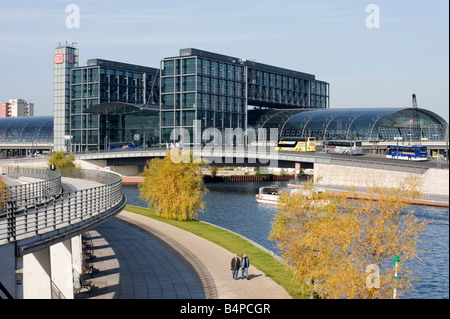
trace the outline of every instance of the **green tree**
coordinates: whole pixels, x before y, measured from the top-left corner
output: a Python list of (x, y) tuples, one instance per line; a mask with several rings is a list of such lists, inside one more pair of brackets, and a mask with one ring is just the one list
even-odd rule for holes
[(52, 163), (54, 163), (60, 174), (65, 177), (76, 178), (80, 179), (84, 178), (84, 173), (82, 169), (75, 164), (75, 155), (72, 153), (67, 154), (63, 151), (59, 151), (52, 154), (48, 159), (48, 163), (49, 167)]
[(139, 186), (140, 192), (140, 197), (144, 200), (149, 201), (149, 207), (153, 207), (160, 216), (167, 218), (181, 220), (195, 220), (199, 212), (203, 211), (205, 205), (203, 196), (206, 191), (203, 180), (203, 177), (200, 171), (200, 167), (204, 165), (201, 161), (193, 158), (191, 154), (184, 154), (171, 151), (167, 156), (162, 159), (156, 158), (147, 162), (143, 172), (144, 180)]
[[(405, 212), (406, 207), (417, 194), (414, 182), (408, 183), (401, 187), (393, 189), (372, 187), (364, 200), (348, 200), (354, 195), (350, 192), (341, 196), (333, 196), (325, 192), (321, 193), (314, 192), (311, 182), (307, 182), (299, 196), (282, 195), (279, 210), (273, 223), (271, 238), (276, 241), (288, 268), (299, 282), (309, 284), (311, 292), (325, 298), (392, 298), (394, 288), (398, 289), (398, 296), (412, 288), (412, 282), (416, 280), (410, 267), (410, 260), (420, 260), (416, 245), (419, 241), (419, 237), (427, 224), (416, 219), (412, 211)], [(395, 269), (392, 262), (397, 254), (400, 258), (400, 279), (395, 278)]]
[(49, 167), (53, 162), (57, 168), (76, 168), (75, 161), (75, 157), (73, 153), (66, 154), (64, 151), (60, 151), (53, 153), (48, 159), (48, 163)]

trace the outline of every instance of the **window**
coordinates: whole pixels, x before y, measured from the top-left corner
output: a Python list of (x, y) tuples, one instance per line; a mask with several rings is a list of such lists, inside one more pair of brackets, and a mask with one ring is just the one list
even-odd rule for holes
[(81, 100), (72, 100), (72, 111), (71, 109), (72, 114), (77, 114), (81, 113)]
[(94, 97), (98, 97), (99, 95), (99, 88), (97, 83), (93, 83), (95, 84), (88, 84), (88, 96), (89, 98)]
[(172, 112), (162, 112), (161, 115), (162, 126), (173, 126), (174, 124), (174, 113)]
[(174, 92), (174, 79), (173, 77), (170, 77), (166, 78), (162, 78), (162, 92)]
[(195, 108), (195, 93), (184, 93), (182, 94), (183, 104), (182, 108)]
[[(98, 115), (94, 115), (92, 114), (87, 116), (87, 122), (88, 128), (98, 128), (98, 124), (99, 118), (98, 120)], [(98, 141), (94, 142), (97, 143), (97, 142)]]
[(200, 59), (197, 60), (197, 73), (200, 74), (205, 74), (206, 72), (205, 61), (206, 60), (198, 58)]
[(82, 96), (82, 90), (81, 85), (73, 85), (72, 88), (72, 98), (81, 98)]
[(195, 91), (196, 87), (196, 77), (194, 76), (184, 76), (183, 79), (183, 91)]
[(73, 84), (77, 84), (82, 82), (82, 70), (74, 70), (72, 73), (72, 82)]
[(185, 126), (193, 126), (193, 122), (195, 118), (195, 111), (183, 111), (182, 114), (182, 125)]
[(81, 116), (79, 115), (77, 116), (72, 116), (71, 127), (73, 129), (81, 129)]
[(97, 144), (99, 142), (98, 139), (98, 130), (88, 130), (88, 144)]
[(170, 61), (163, 61), (163, 64), (162, 69), (163, 67), (162, 73), (163, 77), (165, 75), (174, 75), (174, 61), (172, 60)]
[(195, 73), (196, 69), (196, 67), (195, 58), (190, 58), (188, 59), (184, 59), (183, 62), (183, 74), (191, 74)]
[(90, 68), (92, 69), (88, 69), (88, 82), (98, 82), (99, 80), (99, 75), (98, 68)]
[(198, 105), (198, 109), (206, 109), (206, 94), (197, 94)]
[(173, 109), (174, 107), (174, 95), (172, 94), (164, 94), (163, 96), (162, 94), (162, 99), (161, 103), (162, 105), (162, 109)]

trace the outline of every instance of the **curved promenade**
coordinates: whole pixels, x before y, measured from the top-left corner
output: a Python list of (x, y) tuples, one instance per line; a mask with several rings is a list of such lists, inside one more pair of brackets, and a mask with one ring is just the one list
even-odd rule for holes
[[(198, 298), (217, 299), (292, 299), (284, 289), (253, 266), (248, 269), (251, 280), (233, 280), (230, 268), (230, 262), (234, 253), (193, 234), (162, 222), (143, 216), (125, 211), (123, 211), (114, 218), (90, 231), (89, 235), (92, 239), (94, 257), (92, 264), (97, 269), (90, 280), (93, 290), (79, 293), (76, 298), (90, 298), (105, 299), (116, 298), (139, 299), (144, 298), (169, 299), (193, 299)], [(240, 255), (244, 252), (235, 252)]]
[(83, 283), (80, 275), (83, 271), (81, 234), (97, 226), (118, 214), (125, 207), (126, 199), (122, 192), (120, 176), (111, 173), (77, 170), (64, 172), (74, 177), (62, 177), (59, 171), (50, 171), (45, 168), (2, 167), (7, 186), (0, 188), (2, 196), (0, 200), (0, 298), (17, 299), (72, 299), (76, 290)]

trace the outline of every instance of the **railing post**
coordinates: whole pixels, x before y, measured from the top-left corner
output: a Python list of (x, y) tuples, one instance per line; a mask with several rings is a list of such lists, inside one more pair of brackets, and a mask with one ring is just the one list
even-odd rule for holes
[(10, 201), (6, 201), (6, 208), (7, 228), (7, 233), (8, 241), (14, 241), (16, 238), (16, 223), (14, 211), (14, 202)]

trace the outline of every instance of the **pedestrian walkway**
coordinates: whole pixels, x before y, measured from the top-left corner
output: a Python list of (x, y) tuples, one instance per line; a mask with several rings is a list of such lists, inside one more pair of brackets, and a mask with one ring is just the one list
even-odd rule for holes
[(94, 258), (91, 263), (97, 269), (90, 281), (94, 288), (90, 291), (77, 294), (77, 298), (132, 299), (138, 298), (171, 299), (194, 299), (199, 298), (216, 299), (291, 299), (290, 295), (281, 287), (259, 270), (252, 266), (248, 269), (251, 280), (233, 280), (230, 268), (230, 261), (235, 254), (215, 244), (193, 234), (162, 222), (123, 210), (117, 217), (88, 232), (92, 240)]

